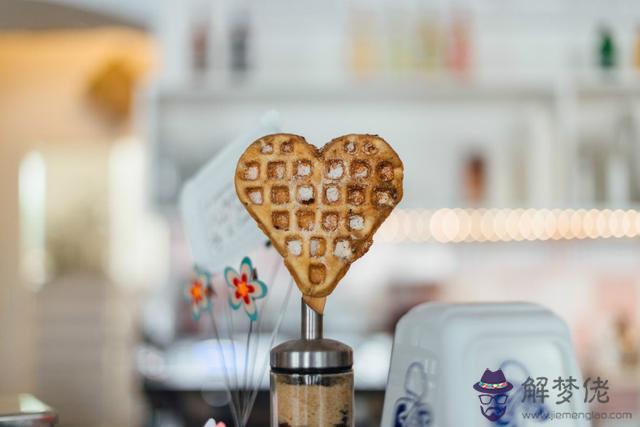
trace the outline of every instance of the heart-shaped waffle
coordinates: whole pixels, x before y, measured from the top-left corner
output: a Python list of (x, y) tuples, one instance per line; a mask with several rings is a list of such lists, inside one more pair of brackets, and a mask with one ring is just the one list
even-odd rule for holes
[(346, 135), (333, 140), (320, 149), (306, 142), (303, 137), (290, 134), (276, 134), (263, 137), (251, 144), (238, 161), (235, 180), (236, 191), (241, 201), (284, 259), (286, 265), (302, 293), (307, 297), (317, 298), (329, 295), (354, 261), (361, 257), (370, 247), (374, 233), (402, 198), (403, 165), (399, 157), (387, 142), (375, 135)]

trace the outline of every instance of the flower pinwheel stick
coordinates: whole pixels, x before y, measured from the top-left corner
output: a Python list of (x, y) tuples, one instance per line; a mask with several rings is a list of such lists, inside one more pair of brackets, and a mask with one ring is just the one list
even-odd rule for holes
[[(258, 351), (260, 347), (263, 316), (274, 294), (268, 291), (267, 284), (258, 278), (257, 270), (249, 258), (245, 256), (237, 271), (230, 267), (224, 270), (224, 282), (214, 290), (210, 274), (202, 269), (194, 269), (194, 279), (191, 283), (188, 294), (192, 305), (194, 319), (199, 319), (201, 311), (207, 311), (210, 315), (214, 332), (224, 370), (224, 380), (231, 397), (230, 406), (235, 426), (246, 426), (248, 421), (269, 360), (268, 354), (258, 362)], [(249, 321), (243, 360), (244, 370), (238, 369), (234, 325), (234, 313), (243, 313)], [(278, 314), (275, 323), (275, 327), (271, 329), (268, 343), (269, 349), (273, 346), (277, 333), (282, 322), (293, 287), (293, 280), (289, 280), (283, 299), (276, 300), (274, 308)], [(268, 283), (274, 283), (283, 262), (278, 258), (275, 263)], [(231, 357), (223, 352), (223, 337), (220, 332), (228, 334)], [(213, 310), (213, 298), (226, 300), (217, 310)], [(215, 314), (223, 317), (216, 320)]]
[(256, 300), (264, 298), (268, 292), (266, 284), (259, 279), (250, 259), (246, 256), (241, 263), (239, 272), (228, 266), (224, 271), (225, 280), (230, 291), (228, 300), (230, 307), (234, 310), (238, 310), (242, 307), (249, 319), (249, 329), (246, 341), (244, 357), (244, 371), (243, 390), (245, 390), (243, 404), (243, 418), (245, 418), (249, 409), (248, 404), (249, 399), (247, 391), (249, 388), (250, 377), (249, 372), (249, 351), (253, 334), (254, 324), (258, 318), (258, 311)]
[[(252, 361), (250, 367), (249, 379), (256, 379), (252, 389), (248, 387), (249, 383), (246, 384), (248, 393), (245, 393), (245, 398), (243, 416), (242, 421), (244, 425), (248, 425), (249, 418), (259, 390), (262, 384), (263, 376), (269, 361), (269, 352), (264, 356), (259, 368), (257, 360), (257, 350), (260, 344), (260, 334), (262, 324), (264, 319), (263, 315), (269, 305), (270, 300), (274, 298), (274, 294), (270, 292), (261, 305), (261, 315), (258, 316), (255, 326), (250, 325), (253, 331), (254, 339), (254, 349)], [(286, 308), (290, 299), (293, 288), (293, 279), (289, 277), (284, 298), (279, 302), (275, 302), (278, 314), (275, 322), (275, 326), (271, 331), (270, 337), (268, 343), (268, 348), (272, 348), (286, 312)], [(283, 265), (281, 260), (277, 258), (273, 266), (268, 283), (274, 284), (279, 271)], [(258, 280), (257, 268), (254, 268), (253, 280)], [(254, 377), (257, 371), (257, 378)]]
[(189, 287), (187, 296), (191, 302), (192, 308), (192, 315), (195, 321), (199, 319), (202, 311), (204, 311), (210, 308), (215, 292), (213, 288), (211, 273), (204, 269), (198, 266), (194, 266), (194, 274)]
[(242, 260), (239, 273), (231, 267), (227, 267), (224, 272), (225, 280), (231, 291), (229, 295), (229, 303), (233, 310), (238, 310), (241, 306), (249, 318), (252, 322), (258, 319), (258, 310), (255, 300), (265, 297), (267, 293), (267, 288), (266, 284), (258, 279), (250, 258), (246, 257)]
[[(249, 320), (249, 330), (247, 338), (244, 365), (243, 398), (241, 414), (241, 425), (248, 425), (250, 414), (262, 382), (263, 376), (269, 360), (268, 353), (257, 368), (257, 354), (260, 342), (260, 334), (263, 318), (262, 314), (266, 311), (273, 294), (269, 292), (266, 284), (258, 278), (257, 270), (248, 258), (244, 258), (238, 272), (231, 268), (225, 269), (225, 280), (227, 284), (227, 289), (230, 293), (227, 305), (238, 312), (242, 307)], [(278, 309), (278, 315), (275, 322), (275, 326), (271, 331), (268, 347), (273, 347), (277, 333), (283, 320), (293, 287), (293, 280), (290, 278), (284, 298), (280, 302), (276, 302)], [(270, 276), (269, 283), (274, 284), (279, 270), (283, 264), (278, 257)], [(259, 311), (255, 300), (263, 300)], [(251, 383), (257, 371), (255, 383)], [(249, 364), (249, 354), (252, 354), (251, 362)], [(253, 352), (247, 350), (253, 347)]]
[(239, 426), (239, 418), (236, 409), (237, 403), (233, 402), (234, 397), (233, 395), (229, 377), (226, 367), (227, 366), (223, 348), (220, 338), (219, 329), (213, 311), (213, 305), (212, 298), (216, 295), (213, 287), (212, 276), (209, 272), (195, 265), (194, 270), (194, 277), (190, 283), (189, 294), (192, 306), (192, 314), (195, 321), (199, 319), (202, 311), (207, 311), (210, 317), (221, 359), (222, 358), (225, 385), (231, 397), (232, 402), (229, 404), (234, 424)]

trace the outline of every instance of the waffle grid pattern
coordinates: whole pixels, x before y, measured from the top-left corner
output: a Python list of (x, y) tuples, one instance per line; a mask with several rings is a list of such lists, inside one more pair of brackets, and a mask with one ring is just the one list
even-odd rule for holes
[(272, 240), (274, 245), (283, 256), (290, 270), (294, 270), (308, 286), (297, 282), (305, 294), (319, 288), (332, 289), (349, 267), (350, 263), (365, 253), (371, 243), (371, 236), (401, 198), (402, 169), (396, 154), (381, 138), (367, 135), (348, 135), (334, 140), (319, 152), (300, 136), (281, 134), (261, 138), (249, 147), (238, 163), (236, 185), (239, 197)]

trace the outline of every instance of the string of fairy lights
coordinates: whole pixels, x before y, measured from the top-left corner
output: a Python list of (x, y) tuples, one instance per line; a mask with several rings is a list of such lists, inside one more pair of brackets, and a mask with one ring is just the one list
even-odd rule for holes
[(415, 209), (400, 209), (393, 212), (380, 228), (376, 235), (376, 240), (388, 242), (437, 242), (441, 243), (476, 242), (542, 241), (551, 240), (630, 238), (640, 237), (640, 211), (635, 210), (585, 209), (455, 209), (444, 208), (435, 210)]

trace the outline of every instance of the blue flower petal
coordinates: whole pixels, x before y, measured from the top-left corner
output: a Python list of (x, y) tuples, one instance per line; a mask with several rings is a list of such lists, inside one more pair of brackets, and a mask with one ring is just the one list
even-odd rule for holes
[(237, 302), (233, 302), (235, 298), (233, 298), (234, 294), (233, 293), (229, 295), (228, 301), (233, 310), (238, 310), (243, 303), (242, 302), (241, 300), (237, 300)]
[(252, 280), (253, 276), (253, 268), (252, 263), (249, 257), (244, 257), (242, 261), (241, 260), (240, 271), (240, 275), (245, 274), (246, 274), (247, 280), (248, 281)]
[(199, 320), (200, 316), (200, 310), (196, 304), (194, 304), (192, 308), (192, 316), (195, 321)]
[(255, 302), (251, 297), (250, 299), (250, 303), (248, 304), (244, 304), (243, 303), (245, 312), (251, 321), (253, 321), (257, 320), (258, 316), (258, 311), (257, 306)]
[(225, 283), (226, 281), (227, 286), (233, 289), (235, 289), (235, 287), (233, 283), (233, 279), (235, 278), (239, 279), (239, 274), (231, 267), (227, 267), (224, 271)]
[(255, 292), (251, 294), (251, 297), (255, 299), (260, 299), (266, 296), (268, 291), (268, 289), (267, 285), (263, 282), (259, 280), (252, 280), (254, 281), (250, 281), (250, 284), (254, 286), (256, 290)]

